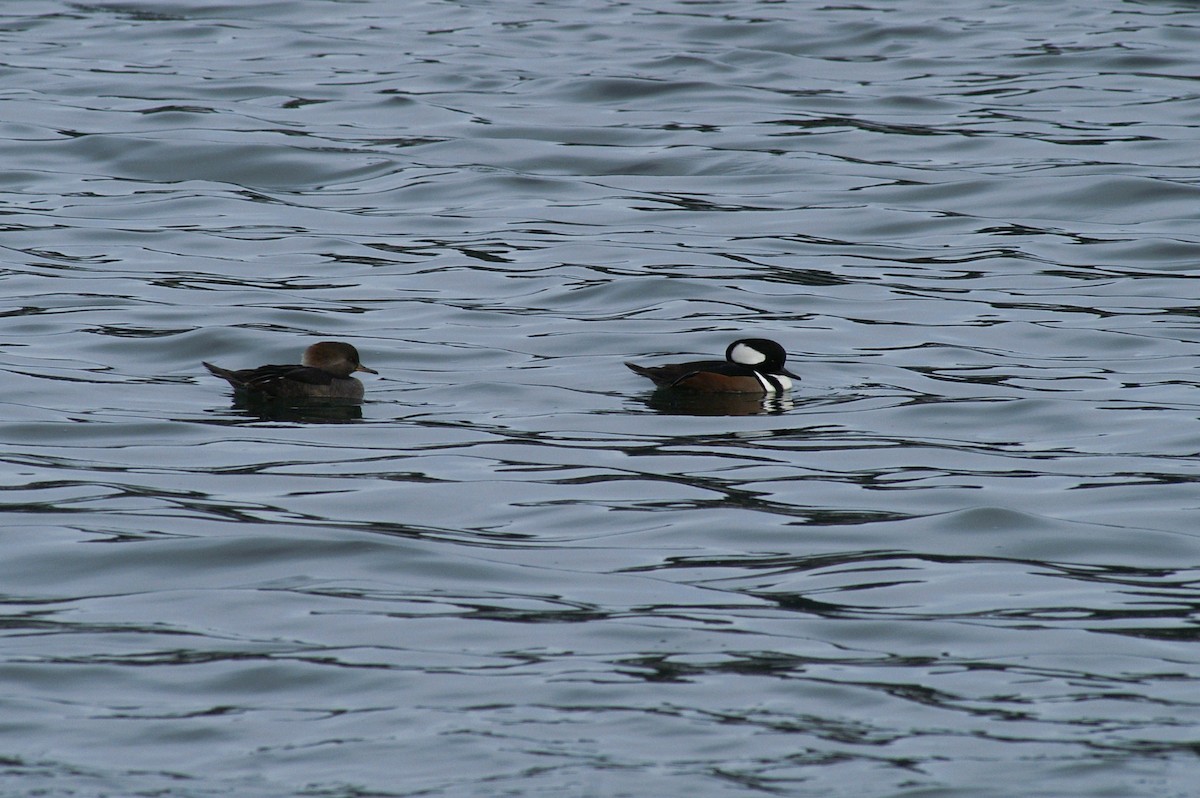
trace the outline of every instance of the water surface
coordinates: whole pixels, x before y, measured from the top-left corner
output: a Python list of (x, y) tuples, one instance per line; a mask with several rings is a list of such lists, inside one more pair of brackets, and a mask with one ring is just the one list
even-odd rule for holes
[[(36, 0), (0, 8), (1, 225), (0, 560), (0, 787), (6, 795), (437, 796), (1187, 796), (1195, 790), (1200, 722), (1197, 343), (1199, 10), (1185, 2), (839, 4), (746, 1), (516, 4), (424, 0), (72, 3)], [(360, 413), (264, 414), (238, 405), (199, 360), (235, 367), (295, 360), (308, 342), (350, 340), (376, 370)], [(621, 364), (716, 356), (743, 334), (780, 340), (804, 381), (782, 400), (678, 401), (658, 394)]]

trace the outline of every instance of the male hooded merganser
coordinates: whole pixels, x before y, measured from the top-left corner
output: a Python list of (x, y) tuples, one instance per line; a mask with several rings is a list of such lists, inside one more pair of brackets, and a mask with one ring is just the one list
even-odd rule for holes
[(785, 369), (786, 352), (778, 343), (765, 339), (742, 339), (734, 342), (726, 349), (725, 361), (698, 361), (649, 367), (626, 363), (631, 370), (652, 380), (658, 387), (699, 392), (776, 394), (788, 391), (799, 377)]
[(235, 391), (244, 395), (262, 398), (307, 398), (361, 400), (364, 394), (364, 387), (359, 380), (349, 375), (354, 372), (379, 373), (360, 364), (359, 352), (348, 343), (324, 341), (309, 346), (304, 353), (301, 365), (266, 365), (253, 369), (229, 370), (204, 362), (203, 364), (211, 373), (228, 381)]

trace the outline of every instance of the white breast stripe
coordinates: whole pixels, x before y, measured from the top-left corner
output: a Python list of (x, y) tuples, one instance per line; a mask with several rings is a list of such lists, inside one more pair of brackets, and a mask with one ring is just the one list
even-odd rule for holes
[(764, 374), (755, 370), (754, 374), (759, 380), (768, 394), (781, 393), (791, 389), (792, 385), (792, 381), (786, 376), (782, 374)]

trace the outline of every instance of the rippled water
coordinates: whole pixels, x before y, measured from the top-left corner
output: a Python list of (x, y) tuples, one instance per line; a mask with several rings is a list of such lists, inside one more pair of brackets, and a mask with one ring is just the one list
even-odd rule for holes
[[(31, 0), (0, 7), (2, 444), (0, 787), (6, 795), (304, 796), (1192, 796), (1200, 766), (1200, 492), (1199, 297), (1200, 8), (1185, 2), (952, 3), (676, 2), (58, 2)], [(294, 360), (310, 341), (350, 340), (376, 370), (360, 413), (262, 414), (235, 404), (199, 360), (235, 367)], [(718, 355), (741, 334), (779, 339), (804, 380), (786, 401), (671, 402), (621, 364)]]

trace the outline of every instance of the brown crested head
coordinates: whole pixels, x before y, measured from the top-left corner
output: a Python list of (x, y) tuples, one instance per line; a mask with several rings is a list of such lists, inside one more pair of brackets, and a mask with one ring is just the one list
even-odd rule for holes
[(324, 341), (313, 344), (306, 349), (302, 361), (303, 365), (320, 369), (341, 378), (345, 378), (358, 371), (374, 374), (379, 373), (361, 364), (359, 354), (356, 348), (348, 343), (329, 341)]

